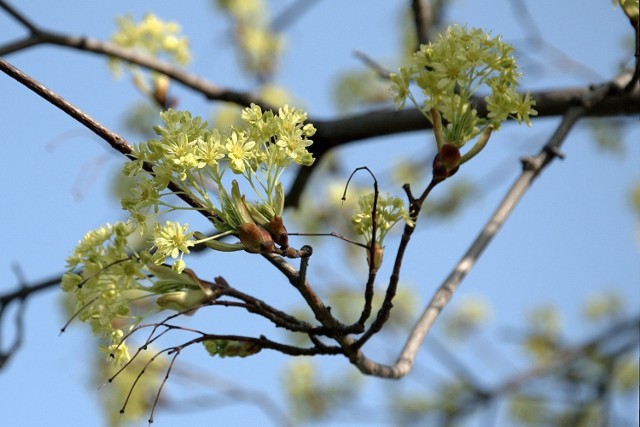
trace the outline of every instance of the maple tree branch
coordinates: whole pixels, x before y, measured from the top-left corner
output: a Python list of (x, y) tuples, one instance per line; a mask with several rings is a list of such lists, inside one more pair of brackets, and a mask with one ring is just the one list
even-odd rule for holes
[(234, 103), (241, 106), (249, 106), (252, 102), (265, 108), (271, 108), (266, 102), (254, 96), (249, 93), (231, 90), (214, 84), (207, 80), (189, 72), (183, 68), (158, 59), (152, 56), (141, 53), (135, 50), (121, 47), (109, 42), (102, 41), (88, 37), (68, 35), (42, 29), (33, 23), (4, 1), (0, 0), (0, 7), (30, 30), (30, 34), (18, 40), (0, 47), (0, 57), (42, 44), (49, 44), (112, 57), (152, 70), (165, 75), (177, 82), (205, 96), (207, 99)]
[(368, 358), (359, 350), (349, 355), (351, 361), (365, 374), (389, 378), (400, 378), (410, 372), (419, 349), (432, 326), (442, 310), (450, 300), (464, 278), (475, 264), (490, 242), (508, 218), (531, 185), (533, 181), (552, 160), (561, 155), (559, 148), (577, 121), (612, 92), (617, 92), (621, 89), (612, 83), (594, 89), (582, 99), (581, 103), (569, 109), (554, 133), (538, 154), (534, 157), (523, 159), (523, 170), (520, 176), (511, 187), (487, 223), (452, 271), (436, 291), (434, 295), (415, 324), (397, 360), (394, 365), (383, 365)]

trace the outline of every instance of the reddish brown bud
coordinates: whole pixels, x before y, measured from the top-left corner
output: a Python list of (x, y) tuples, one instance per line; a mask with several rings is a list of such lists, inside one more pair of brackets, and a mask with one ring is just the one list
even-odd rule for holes
[(281, 216), (275, 215), (266, 227), (275, 242), (282, 247), (288, 247), (288, 234), (286, 228), (283, 223), (283, 220)]
[(442, 180), (455, 174), (458, 170), (461, 157), (459, 150), (454, 144), (444, 144), (437, 155), (435, 156), (433, 164), (433, 174), (434, 178)]
[(238, 228), (238, 236), (246, 251), (252, 253), (261, 253), (272, 252), (275, 248), (274, 242), (268, 231), (253, 223), (245, 223)]

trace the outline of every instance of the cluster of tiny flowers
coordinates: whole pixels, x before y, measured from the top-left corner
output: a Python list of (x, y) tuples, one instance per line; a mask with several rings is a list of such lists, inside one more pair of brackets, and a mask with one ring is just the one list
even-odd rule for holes
[[(125, 165), (124, 173), (131, 176), (137, 175), (142, 177), (122, 202), (123, 208), (129, 211), (133, 219), (143, 227), (147, 220), (161, 213), (181, 208), (169, 204), (163, 200), (163, 196), (170, 195), (166, 185), (172, 180), (207, 210), (215, 214), (214, 220), (221, 232), (236, 232), (242, 224), (256, 222), (263, 227), (276, 216), (281, 216), (284, 204), (284, 192), (279, 179), (284, 170), (293, 163), (309, 166), (315, 161), (307, 149), (313, 143), (309, 138), (316, 132), (312, 124), (303, 124), (307, 117), (305, 113), (287, 106), (282, 107), (276, 115), (271, 111), (263, 112), (259, 106), (253, 104), (244, 110), (241, 116), (244, 126), (231, 128), (225, 131), (209, 130), (206, 123), (200, 117), (193, 117), (188, 112), (169, 110), (160, 114), (164, 125), (153, 128), (160, 137), (138, 145), (134, 148), (133, 156), (137, 159)], [(237, 176), (248, 185), (255, 194), (255, 202), (248, 201), (240, 192), (238, 183), (234, 180), (229, 184), (226, 173)], [(153, 174), (146, 173), (143, 168), (144, 163), (153, 164)]]
[[(414, 225), (407, 212), (401, 199), (392, 196), (384, 197), (379, 195), (376, 201), (374, 193), (370, 193), (360, 197), (358, 201), (358, 207), (354, 212), (351, 219), (352, 226), (357, 234), (364, 236), (369, 247), (373, 246), (374, 259), (370, 259), (371, 252), (367, 251), (367, 261), (372, 268), (377, 269), (381, 266), (384, 250), (383, 241), (388, 233), (394, 225), (403, 220), (410, 226)], [(376, 232), (375, 241), (373, 241), (373, 220), (374, 200), (376, 203), (375, 216)]]
[[(129, 354), (123, 339), (146, 316), (163, 309), (190, 313), (212, 297), (213, 292), (189, 274), (182, 274), (185, 268), (184, 256), (190, 253), (190, 248), (199, 243), (220, 251), (244, 250), (255, 253), (274, 251), (275, 245), (288, 246), (288, 236), (281, 217), (284, 207), (284, 192), (280, 179), (282, 173), (290, 164), (311, 165), (314, 160), (308, 150), (315, 127), (305, 123), (307, 114), (284, 105), (276, 115), (253, 104), (242, 113), (243, 126), (222, 131), (209, 129), (206, 122), (185, 112), (169, 110), (160, 114), (164, 125), (154, 127), (159, 138), (137, 145), (131, 154), (136, 159), (126, 164), (123, 173), (138, 178), (121, 205), (131, 214), (131, 221), (105, 226), (86, 234), (68, 259), (68, 269), (62, 280), (62, 289), (74, 296), (76, 316), (91, 325), (94, 333), (103, 339), (103, 348), (117, 362), (127, 361)], [(171, 182), (180, 187), (180, 193), (189, 195), (210, 217), (220, 233), (208, 237), (197, 231), (189, 231), (188, 224), (175, 221), (159, 222), (158, 216), (180, 209), (194, 209), (176, 204), (175, 193), (168, 188)], [(143, 235), (148, 231), (148, 241), (143, 250), (135, 251), (128, 242), (135, 231)], [(237, 179), (229, 178), (228, 173), (241, 180), (255, 196), (250, 201), (242, 192)], [(241, 240), (237, 243), (219, 242), (218, 237), (234, 235)], [(155, 302), (152, 309), (140, 303), (152, 297)]]
[(137, 296), (143, 288), (139, 282), (147, 276), (142, 270), (142, 264), (132, 257), (127, 242), (134, 229), (131, 225), (120, 222), (113, 225), (106, 225), (85, 235), (67, 260), (68, 272), (63, 276), (61, 284), (63, 291), (74, 294), (75, 310), (80, 320), (90, 324), (93, 332), (109, 344), (106, 347), (114, 356), (119, 363), (128, 360), (128, 352), (125, 345), (118, 347), (123, 336), (122, 327), (136, 317), (132, 314), (129, 301)]
[(171, 257), (175, 260), (173, 263), (173, 268), (176, 272), (180, 273), (184, 270), (185, 266), (182, 255), (190, 253), (189, 248), (195, 244), (193, 237), (193, 232), (187, 233), (188, 224), (181, 224), (177, 222), (167, 221), (163, 227), (156, 222), (153, 232), (154, 240), (153, 240), (155, 251), (152, 258), (153, 262), (157, 265), (164, 263), (167, 257)]
[(174, 22), (164, 22), (150, 12), (137, 24), (130, 15), (116, 18), (117, 30), (111, 37), (112, 42), (117, 45), (122, 47), (139, 50), (151, 56), (165, 56), (173, 62), (180, 65), (186, 65), (190, 60), (189, 44), (187, 39), (180, 35), (180, 25)]
[[(401, 220), (411, 225), (413, 224), (407, 212), (401, 199), (392, 196), (384, 197), (379, 195), (377, 199), (376, 208), (376, 242), (381, 244), (392, 227)], [(358, 201), (358, 207), (353, 214), (351, 220), (354, 229), (358, 235), (363, 235), (368, 242), (371, 244), (373, 228), (373, 216), (374, 194), (370, 193), (360, 197)]]
[[(114, 225), (106, 225), (85, 235), (67, 260), (67, 272), (62, 279), (62, 290), (73, 296), (75, 313), (80, 320), (90, 324), (93, 332), (105, 343), (102, 347), (112, 360), (120, 364), (129, 360), (129, 352), (124, 337), (146, 317), (162, 309), (185, 311), (196, 308), (211, 295), (210, 290), (204, 289), (187, 275), (181, 275), (175, 272), (175, 265), (180, 265), (180, 269), (184, 268), (181, 257), (183, 253), (189, 253), (189, 247), (193, 245), (192, 234), (186, 232), (187, 226), (168, 221), (164, 226), (155, 225), (152, 247), (137, 254), (130, 245), (129, 239), (136, 229), (132, 223), (119, 222)], [(180, 258), (174, 261), (174, 268), (161, 264), (167, 257)], [(148, 298), (155, 298), (155, 306), (144, 303)]]
[[(163, 22), (150, 12), (145, 16), (141, 22), (136, 23), (131, 16), (116, 17), (117, 30), (112, 36), (111, 40), (114, 45), (137, 51), (149, 56), (165, 60), (173, 64), (184, 66), (190, 61), (189, 43), (187, 38), (180, 35), (180, 25), (174, 22)], [(126, 69), (131, 72), (133, 83), (140, 92), (149, 97), (164, 108), (174, 105), (175, 99), (168, 96), (170, 81), (169, 77), (155, 71), (148, 71), (132, 64), (127, 64)], [(114, 76), (120, 76), (122, 69), (122, 61), (115, 57), (109, 57), (109, 66)]]
[(234, 21), (234, 34), (236, 38), (239, 55), (246, 70), (261, 75), (270, 75), (275, 68), (278, 58), (284, 47), (284, 41), (282, 35), (276, 32), (268, 25), (268, 20), (264, 18), (269, 15), (264, 1), (260, 0), (218, 0), (216, 5)]
[[(521, 74), (513, 56), (513, 47), (500, 39), (475, 28), (469, 29), (458, 26), (452, 26), (434, 42), (420, 47), (407, 67), (400, 68), (399, 73), (390, 75), (392, 91), (397, 108), (403, 108), (407, 98), (433, 123), (439, 149), (445, 144), (450, 144), (458, 148), (479, 135), (481, 143), (464, 156), (461, 162), (468, 160), (483, 147), (492, 130), (497, 130), (502, 122), (511, 117), (530, 126), (530, 116), (538, 114), (532, 107), (536, 104), (528, 94), (522, 95), (516, 91)], [(474, 97), (487, 90), (491, 92), (485, 97), (488, 113), (486, 117), (480, 117), (472, 102)], [(425, 98), (421, 105), (409, 89), (412, 81), (420, 88)]]

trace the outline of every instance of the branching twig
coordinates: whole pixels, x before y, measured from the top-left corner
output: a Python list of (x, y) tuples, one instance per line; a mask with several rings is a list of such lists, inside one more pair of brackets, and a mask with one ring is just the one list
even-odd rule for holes
[[(22, 344), (24, 336), (24, 322), (23, 322), (26, 306), (26, 301), (33, 295), (42, 291), (50, 289), (59, 284), (60, 280), (59, 276), (43, 281), (42, 282), (29, 286), (22, 279), (19, 287), (14, 291), (0, 295), (0, 370), (4, 367), (9, 360), (17, 353)], [(3, 330), (2, 326), (3, 318), (8, 308), (13, 302), (17, 302), (18, 306), (14, 319), (15, 327), (15, 334), (12, 343), (7, 346), (3, 345)]]
[(534, 379), (542, 377), (551, 373), (583, 355), (590, 349), (597, 347), (604, 347), (604, 343), (609, 342), (615, 342), (619, 343), (621, 336), (628, 335), (632, 338), (627, 342), (623, 343), (621, 351), (617, 351), (618, 355), (633, 348), (637, 344), (640, 330), (640, 315), (613, 323), (602, 332), (581, 344), (560, 350), (554, 353), (554, 357), (548, 359), (548, 361), (511, 377), (490, 391), (490, 395), (503, 395), (520, 387), (524, 384)]
[[(429, 330), (444, 307), (449, 301), (463, 279), (473, 266), (486, 247), (509, 216), (539, 173), (557, 156), (560, 146), (575, 123), (592, 107), (605, 99), (608, 94), (615, 92), (617, 88), (610, 85), (604, 85), (593, 90), (589, 95), (584, 97), (579, 104), (569, 109), (560, 125), (538, 155), (523, 161), (523, 172), (513, 185), (488, 222), (449, 276), (438, 289), (418, 320), (411, 333), (395, 364), (391, 366), (380, 364), (369, 359), (360, 351), (349, 355), (351, 359), (363, 373), (378, 376), (390, 378), (399, 378), (405, 375), (410, 371), (417, 353)], [(404, 233), (401, 246), (404, 240)]]
[(371, 240), (368, 244), (367, 250), (368, 252), (368, 275), (364, 293), (364, 303), (362, 311), (359, 318), (354, 324), (347, 328), (352, 333), (359, 333), (363, 331), (365, 322), (367, 321), (371, 314), (374, 292), (374, 286), (378, 268), (375, 266), (376, 252), (378, 250), (376, 241), (378, 228), (377, 219), (377, 210), (379, 194), (378, 182), (376, 177), (367, 166), (356, 168), (352, 173), (347, 181), (342, 198), (342, 202), (346, 200), (346, 195), (349, 183), (355, 174), (359, 171), (364, 170), (368, 172), (373, 179), (373, 185), (374, 189), (371, 216), (372, 225), (371, 230)]
[(157, 72), (165, 75), (177, 82), (201, 94), (210, 100), (230, 102), (243, 106), (249, 106), (252, 102), (265, 108), (271, 108), (266, 102), (248, 93), (236, 91), (220, 87), (177, 66), (131, 49), (123, 48), (114, 44), (87, 37), (73, 36), (45, 30), (37, 26), (23, 15), (19, 13), (4, 1), (0, 1), (0, 7), (6, 11), (30, 30), (30, 34), (22, 39), (0, 47), (0, 57), (41, 44), (50, 44), (116, 58)]
[(602, 80), (600, 74), (585, 64), (575, 59), (545, 39), (544, 34), (540, 29), (530, 12), (525, 1), (520, 0), (508, 2), (513, 14), (520, 27), (524, 29), (527, 34), (528, 44), (532, 50), (545, 50), (549, 55), (551, 60), (544, 62), (548, 65), (554, 65), (558, 68), (564, 71), (569, 67), (574, 75), (581, 75), (586, 81), (598, 81)]
[[(73, 105), (62, 97), (0, 58), (0, 70), (28, 88), (79, 122), (105, 141), (114, 149), (124, 155), (130, 160), (135, 158), (131, 155), (133, 149), (123, 137), (105, 127), (99, 122)], [(196, 199), (178, 185), (171, 181), (168, 186), (177, 196), (190, 206), (194, 207), (203, 215), (208, 218), (216, 215), (211, 212)], [(144, 168), (148, 173), (153, 173), (151, 165), (145, 164)]]

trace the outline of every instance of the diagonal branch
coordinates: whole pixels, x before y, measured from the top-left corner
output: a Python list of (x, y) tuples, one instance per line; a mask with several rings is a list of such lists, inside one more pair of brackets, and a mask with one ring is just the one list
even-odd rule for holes
[[(131, 154), (133, 149), (124, 138), (104, 126), (99, 122), (73, 105), (60, 96), (37, 81), (16, 68), (2, 59), (0, 59), (0, 70), (28, 88), (79, 122), (105, 141), (114, 149), (130, 159), (134, 159)], [(176, 184), (171, 181), (168, 186), (174, 193), (190, 206), (197, 208), (200, 213), (206, 217), (211, 217), (214, 213), (208, 212), (207, 208)], [(152, 173), (151, 165), (145, 164), (145, 170)]]
[[(11, 7), (4, 0), (0, 0), (0, 7), (32, 31), (29, 36), (4, 46), (0, 47), (0, 57), (39, 44), (51, 44), (118, 58), (122, 60), (163, 74), (212, 100), (230, 102), (243, 106), (255, 103), (266, 109), (275, 108), (248, 93), (240, 92), (217, 86), (210, 82), (181, 68), (147, 55), (109, 43), (90, 38), (66, 35), (41, 29)], [(341, 145), (370, 138), (400, 133), (427, 129), (431, 126), (417, 109), (401, 111), (381, 109), (344, 117), (324, 119), (308, 118), (318, 128), (314, 138), (315, 143), (309, 149), (318, 160), (310, 167), (300, 168), (287, 195), (287, 206), (298, 207), (300, 198), (315, 168), (325, 154)], [(573, 105), (577, 99), (581, 99), (591, 91), (590, 87), (532, 92), (532, 98), (536, 100), (537, 118), (562, 115)], [(603, 102), (588, 111), (585, 115), (594, 116), (610, 116), (626, 114), (636, 114), (640, 112), (640, 92), (636, 86), (631, 86), (628, 91), (607, 97)], [(486, 102), (479, 97), (476, 101), (479, 116), (486, 114)]]
[(27, 28), (31, 33), (36, 33), (40, 30), (27, 18), (17, 10), (3, 0), (0, 0), (0, 8), (4, 9), (5, 11), (21, 24)]
[(191, 89), (204, 95), (207, 99), (234, 103), (243, 106), (248, 106), (252, 103), (260, 105), (264, 108), (271, 108), (266, 102), (248, 93), (236, 91), (217, 86), (203, 78), (188, 72), (182, 68), (148, 55), (110, 43), (87, 37), (69, 35), (41, 29), (5, 2), (0, 0), (0, 7), (30, 30), (30, 34), (23, 38), (0, 47), (0, 57), (42, 44), (50, 44), (116, 58), (163, 74)]
[(604, 99), (609, 94), (618, 90), (618, 86), (603, 85), (593, 91), (583, 99), (581, 104), (573, 107), (568, 110), (559, 126), (537, 156), (523, 160), (523, 172), (510, 189), (505, 197), (473, 243), (447, 278), (440, 286), (416, 323), (395, 364), (391, 366), (378, 363), (368, 358), (359, 350), (354, 354), (349, 355), (351, 361), (365, 374), (389, 378), (400, 378), (407, 374), (411, 369), (417, 353), (428, 332), (443, 309), (450, 300), (464, 278), (475, 264), (484, 250), (508, 218), (531, 185), (533, 181), (552, 160), (561, 155), (559, 148), (572, 128), (585, 113)]

